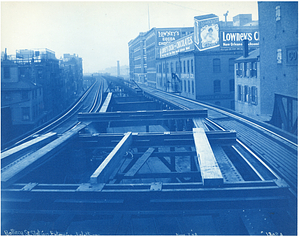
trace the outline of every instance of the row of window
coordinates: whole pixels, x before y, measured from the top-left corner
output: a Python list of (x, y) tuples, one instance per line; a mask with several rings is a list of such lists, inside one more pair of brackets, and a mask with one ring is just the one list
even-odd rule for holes
[(157, 73), (174, 73), (193, 74), (194, 72), (194, 60), (192, 59), (190, 60), (176, 61), (175, 64), (173, 62), (169, 63), (164, 63), (157, 65)]
[(242, 63), (237, 63), (236, 66), (235, 71), (236, 69), (236, 76), (243, 77), (257, 77), (257, 62), (244, 62)]
[(183, 89), (183, 91), (186, 93), (190, 93), (194, 94), (194, 89), (195, 91), (194, 85), (194, 81), (187, 80), (183, 80), (183, 86), (184, 84)]
[[(193, 59), (190, 60), (176, 61), (175, 64), (173, 62), (169, 63), (164, 63), (157, 65), (157, 73), (174, 73), (193, 74), (194, 72), (194, 63)], [(221, 71), (221, 59), (217, 58), (216, 58), (214, 59), (213, 60), (213, 68), (212, 68), (214, 73), (220, 73)], [(230, 58), (228, 62), (229, 63), (228, 68), (229, 68), (229, 72), (234, 72), (234, 64), (235, 58)]]
[(246, 86), (238, 85), (238, 95), (237, 100), (241, 102), (250, 103), (254, 105), (257, 105), (258, 103), (258, 90), (256, 86), (250, 86), (244, 85)]

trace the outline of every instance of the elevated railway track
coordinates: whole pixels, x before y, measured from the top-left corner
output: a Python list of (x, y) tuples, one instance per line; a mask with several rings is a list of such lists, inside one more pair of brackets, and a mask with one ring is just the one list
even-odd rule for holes
[[(72, 127), (57, 135), (57, 130), (63, 129), (64, 125), (39, 135), (40, 141), (27, 140), (27, 148), (22, 147), (26, 142), (2, 152), (1, 160), (3, 164), (2, 169), (2, 233), (10, 233), (12, 229), (21, 232), (52, 232), (74, 234), (135, 234), (262, 235), (297, 235), (297, 145), (295, 137), (263, 124), (215, 107), (146, 87), (112, 77), (106, 77), (107, 89), (99, 82), (93, 86), (94, 90), (72, 117)], [(14, 154), (13, 148), (22, 149)], [(34, 151), (29, 147), (36, 147)]]

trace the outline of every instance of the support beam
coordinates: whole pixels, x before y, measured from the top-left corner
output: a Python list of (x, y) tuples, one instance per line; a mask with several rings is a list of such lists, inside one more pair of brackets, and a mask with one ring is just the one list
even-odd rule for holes
[(132, 167), (125, 175), (126, 176), (134, 176), (140, 169), (148, 159), (154, 151), (155, 149), (151, 147), (136, 161), (136, 162)]
[(114, 170), (119, 166), (120, 162), (120, 161), (130, 146), (132, 142), (132, 133), (128, 132), (116, 146), (112, 151), (100, 165), (96, 170), (90, 177), (90, 182), (93, 184), (102, 183), (106, 183), (109, 179)]
[(204, 186), (218, 186), (223, 185), (224, 182), (222, 174), (215, 157), (210, 145), (210, 144), (203, 128), (194, 128), (193, 131), (194, 140), (198, 159), (198, 163), (200, 167), (200, 170)]
[(154, 120), (156, 121), (160, 120), (181, 119), (204, 118), (208, 117), (207, 116), (207, 110), (157, 110), (153, 111), (138, 111), (116, 112), (94, 113), (78, 113), (78, 120), (81, 121), (104, 122), (116, 122), (133, 121), (137, 122), (138, 121), (142, 121), (146, 123), (146, 121), (150, 122)]

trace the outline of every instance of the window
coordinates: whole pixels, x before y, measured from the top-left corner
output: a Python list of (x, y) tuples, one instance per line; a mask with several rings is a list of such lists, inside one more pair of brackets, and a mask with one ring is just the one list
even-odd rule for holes
[(187, 72), (189, 75), (190, 71), (190, 67), (189, 60), (187, 60)]
[(229, 90), (230, 92), (234, 92), (234, 79), (230, 79), (229, 82)]
[(169, 73), (169, 63), (166, 63), (166, 73)]
[(173, 62), (171, 62), (170, 65), (171, 73), (173, 73)]
[(229, 61), (229, 72), (234, 72), (234, 61), (235, 59), (234, 58), (230, 58)]
[(186, 92), (186, 80), (184, 80), (184, 92)]
[(3, 67), (4, 75), (4, 79), (9, 79), (10, 77), (10, 67), (6, 66)]
[(162, 64), (159, 64), (159, 73), (162, 73)]
[(243, 63), (243, 77), (246, 77), (247, 75), (247, 63), (245, 63), (247, 62)]
[(23, 91), (21, 92), (22, 98), (22, 100), (26, 100), (29, 99), (29, 95), (28, 91)]
[(194, 81), (192, 81), (192, 94), (194, 94)]
[(214, 83), (214, 93), (221, 92), (221, 81), (219, 80), (214, 80), (213, 85)]
[(190, 80), (188, 80), (188, 93), (190, 93)]
[(251, 65), (250, 76), (253, 77), (257, 77), (257, 62), (252, 62)]
[(21, 108), (22, 112), (22, 119), (23, 121), (27, 121), (30, 120), (30, 107), (23, 107)]
[(253, 86), (251, 88), (251, 103), (255, 105), (259, 104), (258, 103), (258, 94), (257, 87)]
[(277, 49), (277, 64), (281, 64), (282, 62), (282, 50), (281, 49)]
[(244, 86), (244, 102), (250, 102), (249, 97), (249, 87), (248, 86)]
[(179, 65), (180, 73), (182, 73), (182, 65), (181, 61), (179, 61)]
[(194, 73), (193, 62), (193, 58), (191, 61), (191, 73), (193, 74)]
[(186, 71), (186, 64), (184, 60), (183, 62), (183, 72), (185, 75)]
[(216, 73), (221, 72), (221, 66), (220, 59), (213, 59), (213, 72)]
[(238, 95), (237, 99), (238, 101), (242, 101), (242, 86), (240, 85), (238, 85)]
[(180, 69), (179, 68), (179, 62), (177, 60), (175, 66), (176, 64), (176, 73), (179, 73)]
[(275, 9), (276, 15), (276, 21), (279, 21), (281, 18), (280, 6), (276, 6), (276, 11)]

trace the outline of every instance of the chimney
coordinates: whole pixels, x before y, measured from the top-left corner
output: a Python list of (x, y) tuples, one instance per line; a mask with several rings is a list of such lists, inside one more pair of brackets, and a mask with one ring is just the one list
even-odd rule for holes
[(248, 57), (248, 40), (246, 39), (247, 40), (243, 40), (243, 57), (246, 57), (244, 58)]

